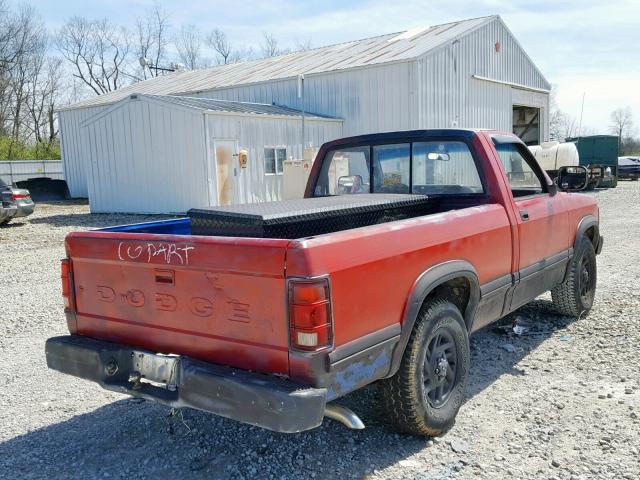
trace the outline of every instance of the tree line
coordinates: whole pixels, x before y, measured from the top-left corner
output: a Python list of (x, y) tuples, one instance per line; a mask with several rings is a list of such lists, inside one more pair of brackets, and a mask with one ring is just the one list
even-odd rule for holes
[[(617, 108), (611, 112), (608, 129), (608, 133), (618, 136), (618, 150), (620, 156), (631, 155), (640, 155), (640, 138), (634, 123), (632, 110), (629, 106), (622, 108)], [(551, 99), (549, 124), (550, 132), (550, 139), (563, 142), (568, 138), (583, 136), (593, 135), (598, 133), (596, 129), (588, 126), (582, 125), (579, 119), (559, 109), (555, 100), (555, 90), (552, 90)]]
[(5, 0), (0, 0), (0, 158), (46, 157), (59, 156), (58, 133), (55, 117), (55, 110), (61, 98), (63, 71), (62, 60), (50, 54), (51, 40), (42, 21), (32, 6), (24, 5), (15, 10), (10, 8)]
[(15, 7), (6, 0), (0, 0), (0, 159), (60, 158), (56, 109), (63, 105), (76, 102), (87, 96), (104, 94), (129, 84), (165, 74), (169, 70), (196, 69), (254, 59), (270, 57), (311, 48), (310, 40), (299, 41), (292, 47), (284, 47), (272, 33), (264, 32), (258, 46), (235, 45), (225, 32), (218, 27), (202, 33), (195, 25), (172, 26), (169, 14), (158, 2), (136, 19), (133, 28), (119, 25), (107, 19), (93, 19), (81, 16), (70, 17), (57, 31), (48, 31), (36, 9), (28, 4)]

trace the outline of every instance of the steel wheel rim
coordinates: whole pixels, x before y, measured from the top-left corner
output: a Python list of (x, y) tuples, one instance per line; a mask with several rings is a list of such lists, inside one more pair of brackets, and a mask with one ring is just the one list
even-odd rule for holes
[(590, 261), (589, 257), (585, 256), (582, 259), (580, 268), (579, 277), (579, 286), (580, 296), (583, 303), (588, 303), (591, 299), (594, 276), (593, 266), (591, 261)]
[(458, 353), (453, 333), (447, 329), (443, 329), (434, 333), (427, 346), (423, 368), (423, 387), (424, 397), (432, 407), (439, 408), (445, 404), (454, 388), (458, 377)]

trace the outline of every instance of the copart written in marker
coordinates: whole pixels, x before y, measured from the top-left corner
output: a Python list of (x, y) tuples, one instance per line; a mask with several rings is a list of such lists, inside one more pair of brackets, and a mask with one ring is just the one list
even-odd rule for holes
[(189, 252), (196, 248), (185, 244), (163, 243), (143, 243), (119, 242), (117, 251), (118, 259), (122, 261), (133, 260), (141, 260), (149, 263), (155, 258), (160, 257), (166, 264), (170, 264), (174, 263), (182, 265), (189, 265)]

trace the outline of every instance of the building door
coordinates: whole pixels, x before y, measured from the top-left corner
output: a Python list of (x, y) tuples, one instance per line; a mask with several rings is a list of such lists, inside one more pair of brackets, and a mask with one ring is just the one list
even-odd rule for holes
[(217, 183), (217, 205), (230, 205), (238, 202), (237, 197), (239, 193), (239, 166), (237, 158), (238, 150), (238, 142), (235, 140), (214, 140), (215, 150), (215, 156), (214, 160)]
[(517, 105), (513, 105), (513, 119), (512, 130), (527, 146), (535, 145), (539, 145), (541, 141), (541, 132), (540, 125), (541, 109), (534, 107)]

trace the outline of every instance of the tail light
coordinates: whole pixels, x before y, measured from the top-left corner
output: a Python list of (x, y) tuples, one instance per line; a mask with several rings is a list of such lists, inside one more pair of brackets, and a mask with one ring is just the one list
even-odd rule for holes
[(320, 279), (304, 280), (293, 279), (289, 281), (289, 317), (290, 341), (292, 348), (307, 351), (314, 351), (329, 347), (333, 344), (333, 329), (329, 281), (326, 277)]
[(72, 309), (72, 305), (71, 296), (73, 290), (72, 281), (72, 265), (70, 259), (61, 259), (61, 272), (62, 292), (64, 303), (65, 310)]
[(24, 194), (12, 193), (12, 200), (15, 201), (19, 200), (20, 199), (28, 199), (30, 198), (30, 194)]

